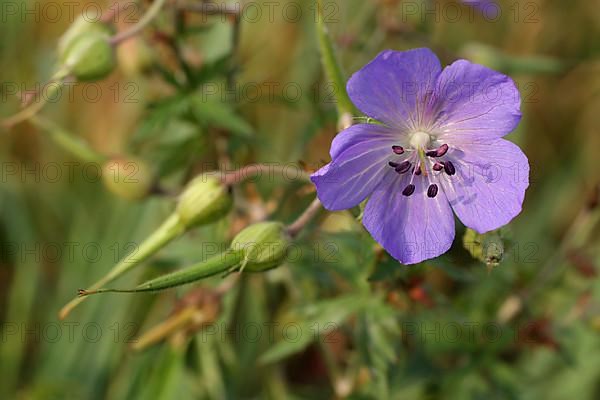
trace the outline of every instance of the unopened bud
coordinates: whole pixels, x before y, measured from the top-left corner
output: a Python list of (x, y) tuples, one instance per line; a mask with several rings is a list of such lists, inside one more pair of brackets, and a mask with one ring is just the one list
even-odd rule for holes
[(91, 30), (87, 32), (82, 33), (74, 37), (61, 55), (62, 67), (65, 68), (80, 81), (92, 81), (101, 79), (107, 76), (112, 72), (116, 65), (115, 51), (109, 40), (111, 36), (105, 32)]
[(223, 184), (220, 179), (203, 174), (190, 181), (181, 195), (177, 206), (176, 211), (180, 219), (188, 229), (198, 225), (210, 223), (220, 219), (228, 213), (231, 209), (233, 201), (232, 194), (229, 187)]
[(503, 70), (505, 67), (505, 63), (499, 52), (495, 49), (493, 47), (478, 43), (467, 43), (461, 50), (461, 55), (465, 58), (475, 63), (483, 65), (496, 70)]
[(502, 260), (505, 252), (504, 243), (502, 239), (499, 234), (494, 232), (494, 233), (487, 234), (484, 236), (483, 247), (483, 260), (487, 266), (492, 268), (498, 266)]
[(109, 191), (120, 197), (133, 201), (142, 199), (150, 193), (153, 183), (153, 177), (150, 167), (144, 161), (134, 158), (113, 158), (104, 164), (102, 170), (102, 179), (105, 186)]
[(467, 229), (463, 238), (463, 243), (467, 251), (475, 258), (486, 264), (490, 269), (498, 266), (502, 260), (505, 251), (503, 239), (498, 231), (489, 232), (485, 234), (480, 234), (471, 229)]
[(110, 36), (112, 33), (112, 28), (101, 22), (96, 20), (92, 20), (81, 15), (73, 22), (60, 38), (58, 44), (58, 54), (60, 59), (64, 61), (65, 55), (78, 37), (87, 33), (101, 33)]
[(232, 251), (241, 251), (243, 255), (242, 267), (244, 271), (259, 272), (277, 267), (285, 260), (290, 239), (285, 230), (284, 225), (278, 222), (262, 222), (250, 226), (244, 229), (236, 235), (231, 244)]

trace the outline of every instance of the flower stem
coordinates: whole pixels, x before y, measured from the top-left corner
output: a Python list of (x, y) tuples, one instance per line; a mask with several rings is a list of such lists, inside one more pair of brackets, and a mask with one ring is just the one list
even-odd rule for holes
[(197, 320), (202, 318), (202, 311), (199, 310), (193, 307), (188, 307), (171, 316), (166, 320), (155, 326), (134, 341), (131, 347), (132, 350), (137, 351), (142, 351), (164, 340), (168, 337), (192, 323), (201, 322)]
[(287, 233), (292, 237), (297, 236), (302, 230), (316, 215), (320, 210), (322, 205), (319, 199), (315, 198), (313, 201), (295, 221), (286, 228)]
[(344, 75), (337, 59), (335, 52), (323, 15), (323, 7), (322, 0), (317, 0), (317, 10), (316, 14), (317, 30), (322, 63), (328, 78), (334, 84), (337, 112), (340, 119), (347, 115), (352, 115), (354, 111), (354, 107), (347, 93), (345, 83)]
[(224, 4), (219, 4), (215, 3), (185, 4), (178, 5), (177, 8), (184, 11), (204, 14), (207, 15), (232, 15), (236, 17), (240, 17), (240, 12), (235, 4), (230, 5)]
[[(93, 291), (103, 288), (107, 284), (115, 280), (135, 267), (140, 264), (161, 249), (167, 244), (185, 232), (185, 227), (177, 215), (173, 214), (164, 221), (162, 225), (145, 240), (144, 240), (135, 253), (129, 255), (124, 258), (116, 265), (102, 278), (85, 290), (86, 292)], [(86, 298), (83, 297), (77, 297), (64, 306), (59, 313), (59, 317), (61, 320), (67, 317), (70, 312)]]
[(58, 145), (78, 158), (83, 161), (93, 163), (101, 163), (107, 160), (107, 157), (91, 148), (86, 142), (75, 136), (51, 121), (39, 116), (35, 116), (31, 118), (31, 122), (38, 127), (46, 131), (51, 139)]
[[(68, 67), (64, 67), (57, 71), (49, 82), (45, 84), (43, 88), (35, 97), (39, 97), (40, 93), (44, 95), (36, 100), (31, 100), (27, 106), (17, 113), (6, 119), (1, 122), (3, 127), (10, 128), (33, 117), (42, 110), (50, 98), (60, 90), (63, 86), (65, 81), (69, 76), (70, 72)], [(47, 91), (43, 90), (47, 88)]]
[(104, 288), (85, 290), (79, 290), (79, 295), (84, 297), (90, 295), (110, 292), (123, 293), (153, 292), (160, 291), (180, 286), (213, 276), (225, 273), (238, 267), (243, 258), (243, 251), (228, 251), (193, 265), (158, 277), (143, 283), (134, 288), (128, 289), (122, 289)]
[[(245, 166), (235, 171), (223, 173), (222, 178), (221, 178), (224, 184), (229, 186), (241, 183), (247, 179), (253, 178), (266, 173), (271, 174), (276, 173), (281, 174), (284, 179), (290, 170), (290, 166), (259, 164), (253, 164), (251, 165)], [(306, 182), (310, 182), (310, 178), (308, 174), (302, 170), (296, 169), (301, 171), (295, 179), (298, 179)]]
[(166, 2), (166, 0), (155, 0), (147, 11), (139, 21), (132, 27), (128, 30), (117, 34), (111, 38), (110, 44), (117, 45), (135, 36), (141, 32), (158, 14), (161, 9)]

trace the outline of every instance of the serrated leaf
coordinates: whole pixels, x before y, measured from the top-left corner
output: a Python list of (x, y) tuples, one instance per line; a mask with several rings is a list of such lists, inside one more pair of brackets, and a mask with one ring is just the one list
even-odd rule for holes
[(236, 113), (230, 104), (210, 98), (206, 98), (202, 95), (196, 95), (191, 98), (192, 113), (199, 123), (210, 125), (228, 130), (233, 134), (248, 138), (252, 136), (253, 132), (251, 125)]
[(203, 149), (203, 134), (199, 127), (186, 121), (177, 120), (168, 125), (165, 133), (157, 142), (154, 146), (153, 154), (158, 166), (158, 172), (159, 176), (166, 176), (178, 170), (187, 166), (192, 159), (201, 156)]
[(189, 97), (185, 95), (177, 95), (152, 104), (149, 106), (147, 114), (137, 130), (133, 138), (134, 145), (145, 141), (156, 138), (164, 133), (167, 126), (171, 121), (184, 117), (190, 108), (190, 104)]
[(305, 333), (299, 336), (299, 339), (295, 341), (287, 340), (281, 340), (272, 346), (260, 357), (259, 362), (262, 364), (268, 364), (280, 361), (292, 355), (300, 352), (307, 348), (314, 340), (314, 335), (309, 334), (310, 330), (309, 325), (302, 324), (298, 327)]
[(332, 329), (336, 329), (350, 316), (369, 305), (370, 299), (362, 295), (346, 295), (335, 299), (322, 301), (305, 307), (299, 310), (298, 316), (300, 319), (299, 326), (302, 333), (298, 341), (281, 340), (267, 350), (260, 358), (260, 362), (265, 364), (279, 361), (303, 350), (316, 340), (323, 334)]

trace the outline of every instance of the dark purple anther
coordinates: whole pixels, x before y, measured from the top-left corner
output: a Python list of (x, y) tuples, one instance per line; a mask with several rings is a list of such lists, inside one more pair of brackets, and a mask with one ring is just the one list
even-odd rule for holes
[(435, 198), (438, 193), (438, 186), (435, 184), (431, 184), (428, 189), (427, 194), (429, 198)]
[(444, 169), (444, 167), (441, 163), (437, 163), (437, 161), (433, 166), (433, 170), (436, 171), (440, 171)]
[(399, 164), (395, 162), (390, 161), (389, 163), (388, 163), (390, 167), (394, 168), (398, 167)]
[(402, 194), (405, 196), (409, 196), (413, 194), (415, 190), (415, 185), (411, 184), (410, 184), (403, 190)]
[(414, 173), (414, 174), (418, 176), (421, 175), (422, 171), (420, 167), (421, 166), (417, 166), (416, 168), (415, 166)]
[(404, 153), (404, 150), (402, 146), (395, 145), (391, 147), (394, 153), (400, 155)]
[(395, 168), (396, 173), (402, 174), (406, 172), (410, 169), (411, 165), (412, 164), (408, 161), (405, 161), (401, 163)]
[(426, 155), (430, 157), (440, 157), (444, 156), (447, 152), (449, 148), (447, 144), (442, 144), (438, 149), (426, 152)]
[(447, 174), (451, 176), (455, 174), (456, 172), (455, 168), (452, 162), (448, 161), (444, 162), (444, 169)]

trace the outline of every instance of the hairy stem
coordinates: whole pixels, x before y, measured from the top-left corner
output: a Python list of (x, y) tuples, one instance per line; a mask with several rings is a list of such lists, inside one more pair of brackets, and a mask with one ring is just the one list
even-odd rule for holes
[[(94, 291), (102, 288), (107, 284), (115, 280), (135, 267), (143, 262), (185, 231), (185, 227), (182, 223), (177, 215), (173, 214), (155, 231), (145, 240), (142, 243), (134, 254), (126, 256), (116, 265), (102, 278), (84, 291)], [(59, 318), (64, 319), (77, 306), (86, 299), (83, 297), (77, 297), (63, 307), (59, 313)]]
[[(10, 128), (33, 117), (41, 111), (51, 97), (55, 95), (63, 86), (70, 73), (69, 68), (64, 67), (57, 71), (50, 81), (46, 83), (40, 92), (36, 93), (35, 97), (38, 100), (32, 99), (26, 101), (26, 107), (12, 116), (2, 121), (2, 125), (7, 128)], [(40, 94), (44, 95), (40, 98)]]
[(322, 205), (319, 199), (315, 198), (313, 201), (295, 221), (286, 228), (287, 233), (292, 237), (297, 236), (317, 214), (321, 209)]
[(239, 15), (239, 10), (234, 4), (230, 5), (224, 4), (218, 4), (216, 3), (183, 4), (177, 6), (178, 9), (184, 11), (204, 14), (207, 15), (230, 15), (238, 17)]
[(134, 26), (127, 30), (117, 34), (111, 38), (111, 44), (117, 45), (135, 36), (141, 32), (158, 14), (161, 9), (166, 2), (166, 0), (155, 0), (147, 11), (143, 16)]
[(195, 282), (202, 279), (221, 274), (226, 273), (239, 265), (243, 258), (243, 252), (239, 251), (228, 251), (193, 265), (158, 277), (143, 283), (134, 288), (128, 289), (120, 289), (106, 288), (79, 290), (79, 296), (86, 296), (109, 292), (124, 293), (155, 292), (173, 288)]
[(88, 143), (72, 134), (51, 121), (39, 116), (35, 116), (31, 118), (31, 122), (38, 127), (46, 131), (51, 139), (59, 146), (81, 160), (86, 162), (95, 163), (101, 163), (107, 160), (107, 157), (91, 148)]
[(317, 0), (317, 31), (322, 63), (328, 78), (334, 84), (337, 112), (340, 119), (347, 115), (352, 115), (354, 111), (354, 106), (349, 97), (346, 90), (344, 75), (337, 59), (335, 52), (323, 15), (323, 7), (322, 0)]
[[(223, 173), (222, 178), (222, 182), (226, 185), (233, 185), (238, 184), (248, 179), (257, 177), (266, 173), (270, 175), (277, 174), (281, 174), (283, 179), (295, 180), (297, 179), (306, 182), (310, 182), (309, 174), (298, 168), (292, 168), (288, 165), (253, 164), (241, 168), (235, 171)], [(293, 176), (288, 176), (291, 171), (295, 171)], [(272, 176), (268, 176), (269, 180)]]

